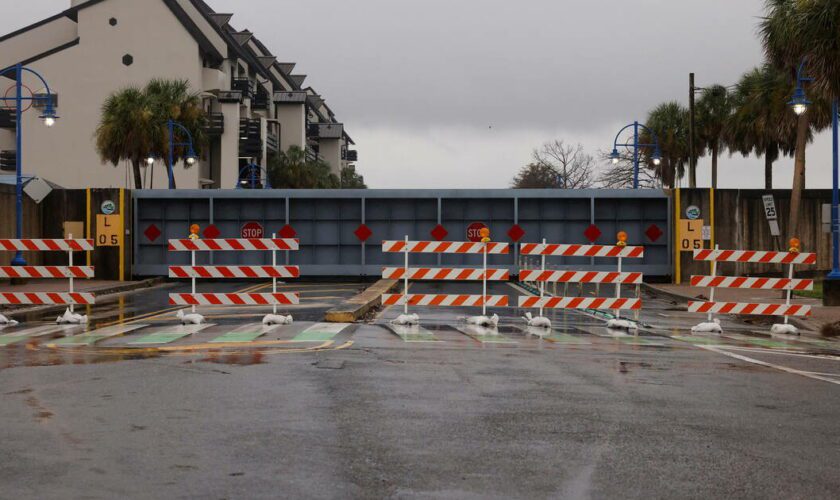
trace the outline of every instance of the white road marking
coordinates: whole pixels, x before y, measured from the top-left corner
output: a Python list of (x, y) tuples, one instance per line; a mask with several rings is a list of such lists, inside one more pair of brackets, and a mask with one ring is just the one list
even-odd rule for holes
[(726, 351), (717, 347), (702, 345), (697, 345), (697, 347), (707, 350), (746, 362), (762, 366), (776, 369), (785, 372), (798, 375), (816, 380), (827, 382), (838, 385), (840, 385), (840, 380), (837, 380), (823, 376), (783, 366), (765, 362), (737, 354)]
[(809, 354), (801, 351), (793, 351), (782, 349), (772, 349), (756, 348), (733, 346), (723, 344), (714, 347), (724, 348), (726, 349), (767, 354), (771, 354), (804, 357), (814, 359), (827, 360), (840, 361), (840, 356), (832, 355)]

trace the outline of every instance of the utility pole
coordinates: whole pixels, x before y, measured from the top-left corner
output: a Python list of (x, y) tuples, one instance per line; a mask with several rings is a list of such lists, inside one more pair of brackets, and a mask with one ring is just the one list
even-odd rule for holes
[(695, 85), (695, 74), (690, 72), (689, 79), (689, 112), (690, 116), (689, 125), (689, 174), (692, 181), (696, 178), (695, 129), (695, 94), (696, 90)]

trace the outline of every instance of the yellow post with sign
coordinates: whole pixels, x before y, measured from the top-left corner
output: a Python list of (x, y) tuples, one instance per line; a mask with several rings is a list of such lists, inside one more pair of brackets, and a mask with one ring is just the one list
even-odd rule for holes
[(112, 215), (96, 214), (96, 246), (101, 247), (121, 247), (123, 238), (122, 215)]
[(676, 284), (681, 284), (681, 251), (679, 247), (680, 237), (680, 227), (679, 220), (680, 222), (681, 204), (680, 189), (678, 186), (675, 190), (675, 198), (674, 202), (675, 208), (675, 213), (674, 224), (675, 230), (674, 243), (675, 275), (674, 279)]

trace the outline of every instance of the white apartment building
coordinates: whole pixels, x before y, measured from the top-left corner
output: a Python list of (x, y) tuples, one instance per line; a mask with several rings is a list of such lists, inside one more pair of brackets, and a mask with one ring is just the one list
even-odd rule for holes
[[(38, 118), (37, 108), (26, 112), (23, 119), (23, 174), (37, 176), (66, 188), (103, 187), (133, 187), (130, 165), (102, 164), (95, 148), (95, 131), (99, 123), (102, 104), (111, 93), (129, 86), (143, 87), (152, 78), (187, 79), (193, 91), (199, 92), (209, 117), (208, 129), (209, 143), (201, 149), (199, 161), (193, 167), (175, 166), (177, 188), (235, 188), (242, 167), (253, 162), (265, 167), (269, 154), (297, 146), (327, 162), (335, 174), (358, 159), (352, 140), (323, 99), (313, 88), (304, 86), (305, 76), (293, 74), (295, 63), (280, 62), (249, 30), (235, 30), (231, 24), (232, 14), (215, 13), (203, 0), (72, 0), (68, 10), (0, 38), (0, 69), (21, 63), (43, 75), (57, 99), (58, 124), (48, 129)], [(0, 109), (0, 173), (14, 172), (15, 138), (15, 112)], [(29, 73), (22, 78), (27, 92), (44, 93), (43, 84)], [(0, 91), (14, 96), (14, 72), (0, 78)], [(154, 188), (167, 188), (165, 167), (157, 165)]]

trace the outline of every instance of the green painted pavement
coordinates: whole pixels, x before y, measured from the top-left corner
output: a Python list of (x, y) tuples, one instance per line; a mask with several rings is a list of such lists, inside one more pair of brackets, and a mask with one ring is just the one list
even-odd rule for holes
[(67, 337), (58, 340), (48, 346), (67, 347), (74, 347), (91, 346), (103, 340), (125, 334), (150, 326), (146, 324), (134, 324), (132, 325), (117, 325), (84, 333), (79, 335)]
[(300, 342), (323, 342), (331, 340), (342, 331), (350, 325), (349, 323), (316, 323), (305, 330), (292, 339), (293, 341)]
[(167, 344), (173, 342), (182, 338), (199, 332), (214, 325), (206, 324), (200, 325), (182, 325), (171, 327), (162, 327), (157, 331), (132, 342), (129, 342), (129, 345), (140, 345)]
[(405, 342), (439, 342), (440, 340), (435, 337), (433, 333), (417, 325), (413, 326), (397, 325), (390, 325), (390, 328)]
[(738, 342), (742, 342), (761, 347), (772, 348), (789, 348), (804, 347), (802, 346), (798, 346), (794, 343), (776, 340), (758, 338), (737, 334), (723, 334), (728, 339), (733, 340)]
[(556, 343), (571, 344), (585, 345), (589, 345), (592, 343), (577, 336), (566, 334), (555, 334), (544, 338), (549, 341)]
[(43, 336), (59, 333), (69, 334), (82, 330), (85, 326), (77, 325), (47, 325), (43, 326), (24, 329), (9, 334), (0, 335), (0, 347), (13, 345), (25, 341)]
[(209, 342), (212, 343), (246, 343), (251, 342), (260, 337), (279, 327), (281, 325), (271, 325), (253, 324), (251, 325), (245, 325), (214, 339)]
[(502, 335), (497, 330), (473, 325), (466, 325), (466, 326), (456, 328), (466, 335), (482, 343), (493, 344), (517, 344), (517, 341), (513, 340)]

